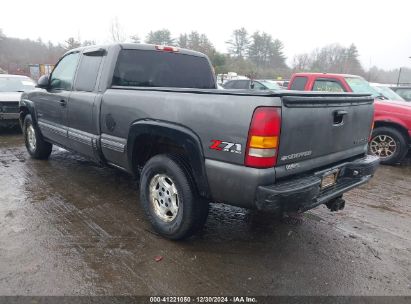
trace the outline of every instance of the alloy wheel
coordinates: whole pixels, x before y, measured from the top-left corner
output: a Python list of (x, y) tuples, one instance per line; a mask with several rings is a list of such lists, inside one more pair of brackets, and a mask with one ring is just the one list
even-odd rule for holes
[(396, 152), (397, 148), (397, 144), (395, 140), (390, 136), (381, 134), (381, 135), (376, 136), (371, 140), (370, 145), (370, 149), (373, 154), (380, 157), (380, 158), (385, 159), (390, 157)]

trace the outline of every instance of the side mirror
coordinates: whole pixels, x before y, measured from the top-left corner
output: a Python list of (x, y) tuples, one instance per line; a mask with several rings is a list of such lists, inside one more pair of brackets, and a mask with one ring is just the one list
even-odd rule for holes
[(46, 89), (49, 87), (49, 77), (46, 75), (42, 75), (44, 76), (41, 76), (38, 80), (36, 87)]
[(255, 86), (253, 81), (252, 83), (251, 81), (250, 88), (250, 89), (254, 89), (254, 85)]
[(377, 96), (376, 98), (379, 100), (390, 100), (388, 98), (381, 94), (382, 95)]

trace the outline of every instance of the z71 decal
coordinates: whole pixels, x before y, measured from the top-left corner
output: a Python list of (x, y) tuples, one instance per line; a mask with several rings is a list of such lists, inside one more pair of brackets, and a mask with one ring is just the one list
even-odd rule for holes
[(242, 149), (241, 148), (241, 144), (237, 143), (232, 143), (224, 141), (218, 140), (211, 140), (212, 144), (209, 148), (215, 150), (219, 151), (228, 152), (239, 154), (241, 154)]

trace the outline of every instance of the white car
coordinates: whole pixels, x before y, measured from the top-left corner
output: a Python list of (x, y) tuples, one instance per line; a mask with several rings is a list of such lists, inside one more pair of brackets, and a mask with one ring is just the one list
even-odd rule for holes
[(35, 87), (35, 82), (30, 78), (26, 76), (5, 74), (0, 74), (0, 126), (14, 125), (18, 123), (19, 115), (19, 103), (22, 92), (33, 90)]

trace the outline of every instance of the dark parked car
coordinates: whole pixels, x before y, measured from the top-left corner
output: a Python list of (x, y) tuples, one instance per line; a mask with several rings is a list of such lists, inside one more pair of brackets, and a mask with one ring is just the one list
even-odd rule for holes
[[(343, 193), (368, 181), (373, 175), (379, 162), (377, 157), (367, 155), (367, 145), (373, 118), (373, 99), (366, 95), (279, 91), (217, 90), (211, 63), (205, 55), (197, 52), (171, 47), (137, 44), (114, 44), (99, 47), (91, 46), (69, 50), (57, 64), (50, 77), (42, 76), (38, 82), (38, 89), (23, 94), (20, 104), (20, 115), (27, 151), (33, 158), (46, 159), (50, 156), (53, 144), (78, 152), (95, 161), (122, 169), (139, 179), (140, 201), (149, 221), (158, 233), (170, 239), (178, 239), (189, 236), (204, 225), (208, 214), (210, 201), (226, 203), (243, 207), (276, 212), (303, 212), (325, 203), (334, 212), (344, 207)], [(69, 182), (61, 180), (62, 185)]]
[(411, 101), (411, 86), (399, 86), (397, 87), (391, 87), (391, 89), (397, 93), (399, 95), (405, 100), (407, 101)]
[(245, 89), (264, 90), (281, 90), (282, 88), (275, 81), (267, 80), (258, 80), (241, 79), (237, 80), (232, 80), (227, 82), (222, 85), (226, 89)]

